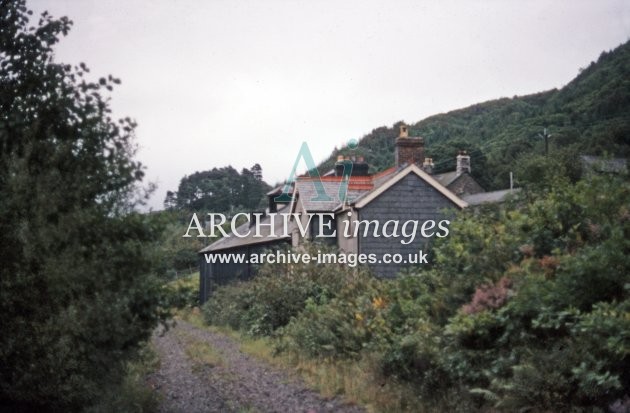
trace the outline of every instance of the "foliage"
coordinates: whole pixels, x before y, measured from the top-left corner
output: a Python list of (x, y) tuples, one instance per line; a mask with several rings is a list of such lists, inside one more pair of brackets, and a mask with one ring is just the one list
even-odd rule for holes
[[(445, 326), (442, 338), (443, 352), (440, 358), (441, 372), (448, 371), (452, 379), (475, 390), (504, 410), (528, 408), (538, 411), (566, 410), (570, 407), (585, 409), (597, 406), (604, 409), (614, 400), (623, 396), (630, 383), (627, 372), (629, 367), (627, 326), (628, 290), (630, 261), (627, 257), (630, 226), (626, 217), (630, 191), (627, 181), (597, 177), (573, 186), (560, 186), (519, 209), (519, 219), (495, 224), (507, 226), (505, 233), (515, 235), (523, 246), (517, 249), (522, 255), (503, 274), (512, 281), (500, 305), (471, 312), (472, 307), (479, 308), (478, 292), (472, 296), (472, 302), (461, 307)], [(489, 249), (477, 255), (492, 255)], [(482, 284), (478, 289), (487, 290)]]
[[(333, 266), (321, 266), (313, 263), (298, 265), (266, 265), (261, 267), (256, 277), (251, 281), (224, 286), (218, 289), (204, 306), (203, 310), (206, 321), (211, 324), (230, 327), (254, 335), (270, 335), (279, 328), (284, 326), (305, 308), (308, 302), (320, 303), (327, 302), (338, 294), (343, 288), (371, 279), (364, 271), (347, 270), (343, 265)], [(308, 246), (314, 255), (317, 249), (321, 251), (324, 246)]]
[(277, 347), (279, 351), (289, 351), (310, 357), (357, 358), (364, 347), (374, 338), (380, 336), (379, 332), (386, 328), (384, 320), (380, 313), (383, 305), (382, 298), (378, 296), (379, 281), (365, 277), (356, 278), (351, 276), (352, 271), (347, 268), (341, 271), (340, 278), (348, 280), (345, 285), (341, 285), (334, 297), (329, 300), (315, 300), (311, 298), (306, 299), (304, 310), (295, 316), (287, 326), (280, 331), (281, 339)]
[(96, 401), (96, 404), (89, 406), (86, 410), (87, 413), (109, 413), (115, 411), (134, 413), (140, 413), (156, 411), (159, 403), (158, 395), (146, 381), (147, 375), (155, 372), (159, 367), (159, 356), (150, 344), (145, 344), (141, 347), (137, 359), (127, 363), (125, 367), (125, 376), (121, 382), (107, 388), (104, 387), (102, 396)]
[(264, 207), (265, 194), (271, 189), (262, 179), (262, 170), (259, 164), (255, 164), (251, 169), (243, 169), (240, 173), (230, 166), (199, 172), (183, 177), (176, 192), (168, 191), (164, 204), (167, 209), (174, 209), (190, 211), (204, 211), (216, 213), (229, 213), (242, 210), (251, 211)]
[(134, 121), (127, 119), (113, 121), (104, 90), (110, 90), (120, 81), (110, 76), (94, 82), (87, 80), (88, 70), (84, 64), (74, 67), (53, 61), (53, 45), (70, 30), (71, 23), (67, 18), (55, 19), (45, 13), (33, 23), (23, 0), (9, 1), (1, 0), (0, 5), (0, 263), (0, 326), (0, 407), (38, 411), (54, 410), (77, 411), (97, 400), (108, 386), (123, 379), (127, 361), (131, 360), (158, 322), (165, 317), (164, 296), (159, 280), (151, 275), (151, 252), (161, 228), (146, 217), (132, 211), (141, 198), (139, 183), (143, 176), (142, 166), (133, 159)]
[(184, 211), (167, 210), (150, 213), (149, 219), (153, 220), (156, 224), (161, 226), (163, 230), (157, 241), (158, 246), (153, 259), (155, 270), (160, 277), (169, 281), (177, 278), (178, 273), (185, 271), (189, 273), (191, 269), (196, 269), (198, 266), (198, 252), (205, 246), (203, 241), (196, 237), (186, 238), (182, 238), (190, 221), (190, 215)]
[(171, 307), (177, 309), (183, 309), (196, 307), (199, 303), (199, 273), (197, 272), (185, 277), (180, 278), (169, 282), (165, 287), (168, 291), (169, 302)]
[(518, 158), (514, 164), (514, 173), (518, 178), (518, 186), (533, 190), (540, 190), (556, 186), (560, 183), (565, 182), (577, 182), (583, 173), (583, 167), (580, 161), (580, 154), (575, 147), (564, 147), (555, 149), (552, 157), (534, 153), (527, 153)]

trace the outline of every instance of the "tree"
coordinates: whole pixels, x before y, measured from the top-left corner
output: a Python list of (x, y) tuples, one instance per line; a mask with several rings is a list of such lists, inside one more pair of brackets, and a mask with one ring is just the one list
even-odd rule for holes
[(110, 90), (120, 81), (110, 76), (94, 82), (87, 80), (89, 70), (83, 63), (74, 67), (53, 61), (53, 47), (71, 28), (68, 18), (54, 19), (45, 12), (37, 22), (32, 22), (24, 0), (0, 0), (0, 263), (0, 409), (32, 411), (83, 410), (111, 384), (120, 380), (124, 365), (165, 315), (161, 285), (150, 273), (152, 243), (159, 230), (147, 217), (134, 212), (143, 175), (142, 165), (134, 160), (134, 123), (131, 119), (113, 120), (104, 90)]
[(254, 167), (250, 170), (243, 168), (240, 174), (233, 166), (228, 166), (194, 173), (181, 179), (177, 193), (169, 191), (165, 199), (164, 204), (167, 209), (177, 209), (191, 211), (205, 211), (219, 213), (231, 213), (244, 210), (251, 211), (261, 207), (264, 195), (270, 188), (264, 181), (257, 179)]
[(164, 208), (167, 210), (172, 210), (176, 208), (177, 206), (177, 195), (175, 192), (171, 191), (167, 191), (165, 199), (163, 205), (164, 203)]
[(250, 170), (251, 172), (258, 181), (262, 181), (263, 180), (262, 167), (260, 166), (261, 165), (257, 163), (253, 165)]

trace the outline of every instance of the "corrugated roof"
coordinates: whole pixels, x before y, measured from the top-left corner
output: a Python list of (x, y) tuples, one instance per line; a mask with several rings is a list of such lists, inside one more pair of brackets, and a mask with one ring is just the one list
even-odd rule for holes
[[(248, 228), (251, 223), (247, 222), (236, 228), (238, 234), (245, 233), (251, 228), (250, 234), (242, 238), (237, 237), (230, 232), (226, 231), (230, 236), (219, 239), (200, 251), (201, 253), (208, 252), (213, 252), (232, 248), (271, 242), (291, 238), (291, 236), (283, 237), (284, 231), (284, 221), (282, 216), (277, 215), (274, 220), (274, 233), (276, 237), (271, 237), (271, 228), (267, 225), (261, 225), (271, 223), (271, 219), (267, 214), (260, 222), (260, 237), (255, 237), (255, 227)], [(289, 205), (285, 205), (278, 209), (278, 214), (283, 213), (289, 213)]]

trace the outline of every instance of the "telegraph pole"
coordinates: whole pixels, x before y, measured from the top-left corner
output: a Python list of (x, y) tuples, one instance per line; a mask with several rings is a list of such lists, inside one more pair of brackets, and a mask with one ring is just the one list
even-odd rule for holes
[(549, 148), (549, 138), (553, 135), (547, 132), (549, 131), (545, 127), (542, 134), (539, 133), (538, 136), (545, 140), (545, 156), (548, 156)]

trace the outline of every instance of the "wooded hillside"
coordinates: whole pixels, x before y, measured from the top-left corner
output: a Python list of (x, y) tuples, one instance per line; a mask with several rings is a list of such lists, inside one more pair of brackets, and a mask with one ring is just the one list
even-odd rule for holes
[[(424, 137), (427, 155), (434, 158), (437, 172), (454, 169), (457, 150), (466, 150), (471, 154), (473, 174), (488, 190), (506, 188), (509, 182), (509, 172), (522, 160), (532, 154), (545, 154), (544, 141), (540, 136), (545, 127), (552, 136), (549, 140), (550, 151), (570, 162), (578, 154), (626, 156), (630, 153), (630, 41), (611, 51), (602, 53), (598, 60), (579, 70), (579, 75), (562, 88), (513, 98), (502, 98), (473, 105), (466, 108), (432, 116), (410, 125), (411, 134)], [(338, 154), (364, 155), (375, 172), (384, 169), (394, 164), (394, 140), (398, 133), (398, 123), (390, 127), (383, 126), (375, 129), (360, 140), (358, 149), (351, 151), (347, 149), (336, 150), (320, 167), (323, 172), (331, 168)]]

